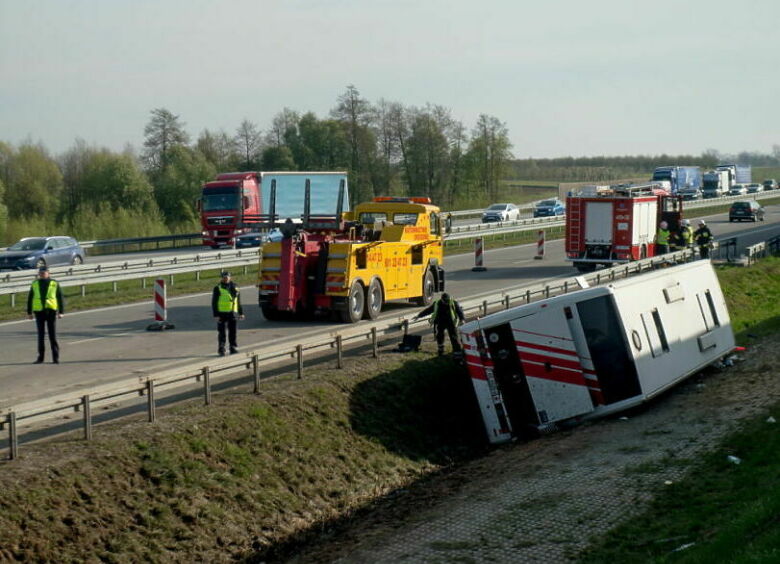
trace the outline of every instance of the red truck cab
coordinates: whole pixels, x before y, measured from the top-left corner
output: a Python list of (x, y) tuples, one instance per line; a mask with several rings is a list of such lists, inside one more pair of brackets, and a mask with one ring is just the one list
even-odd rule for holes
[(261, 186), (261, 172), (232, 172), (218, 174), (215, 180), (208, 182), (203, 185), (198, 207), (201, 217), (203, 244), (215, 248), (222, 245), (233, 246), (236, 236), (256, 228), (262, 209)]

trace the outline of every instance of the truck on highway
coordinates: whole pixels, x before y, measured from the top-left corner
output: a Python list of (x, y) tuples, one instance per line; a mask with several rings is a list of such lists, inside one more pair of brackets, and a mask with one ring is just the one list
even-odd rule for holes
[(262, 228), (261, 215), (268, 206), (269, 194), (262, 189), (273, 180), (277, 185), (276, 210), (282, 219), (290, 217), (299, 223), (303, 208), (303, 185), (306, 178), (311, 182), (312, 213), (334, 213), (340, 185), (344, 180), (345, 210), (349, 209), (349, 196), (346, 172), (241, 172), (218, 174), (215, 180), (204, 184), (198, 205), (201, 215), (203, 244), (215, 248), (222, 245), (233, 246), (236, 236), (258, 230)]
[(671, 186), (671, 190), (672, 194), (676, 194), (681, 191), (691, 193), (701, 189), (702, 181), (700, 166), (663, 166), (655, 169), (652, 178), (652, 182), (661, 181), (668, 181)]
[(261, 172), (231, 172), (218, 174), (214, 180), (205, 183), (201, 189), (201, 196), (197, 203), (201, 221), (203, 244), (215, 248), (224, 245), (233, 246), (236, 236), (252, 230), (256, 227), (259, 215), (262, 211), (261, 190)]
[(707, 172), (702, 177), (703, 181), (702, 193), (704, 198), (714, 198), (726, 195), (733, 184), (731, 184), (731, 171), (727, 169), (717, 169)]
[(728, 311), (717, 277), (709, 261), (695, 261), (618, 281), (605, 286), (592, 287), (505, 310), (465, 324), (460, 328), (467, 368), (489, 441), (494, 444), (506, 442), (516, 437), (528, 438), (561, 425), (605, 416), (631, 408), (649, 400), (733, 351), (735, 344)]
[(444, 290), (443, 249), (444, 228), (439, 208), (431, 204), (429, 198), (407, 198), (379, 197), (370, 202), (357, 204), (352, 212), (343, 212), (344, 190), (340, 191), (334, 213), (313, 213), (311, 183), (307, 178), (303, 190), (303, 213), (297, 223), (290, 216), (279, 225), (276, 209), (279, 189), (275, 178), (269, 185), (269, 213), (264, 217), (268, 228), (279, 226), (282, 233), (282, 240), (263, 244), (258, 279), (259, 301), (264, 317), (270, 321), (292, 317), (334, 314), (343, 322), (354, 323), (362, 318), (376, 319), (386, 302), (392, 300), (410, 300), (420, 305), (430, 305), (435, 292)]
[(572, 261), (575, 268), (582, 272), (592, 271), (599, 265), (610, 265), (656, 256), (655, 236), (661, 221), (665, 221), (670, 231), (678, 231), (682, 217), (682, 197), (668, 193), (655, 184), (607, 187), (587, 187), (567, 197), (566, 209), (565, 240), (566, 260)]
[(751, 165), (725, 164), (719, 164), (716, 168), (716, 170), (728, 170), (730, 177), (729, 189), (736, 184), (748, 184), (752, 182), (752, 169)]

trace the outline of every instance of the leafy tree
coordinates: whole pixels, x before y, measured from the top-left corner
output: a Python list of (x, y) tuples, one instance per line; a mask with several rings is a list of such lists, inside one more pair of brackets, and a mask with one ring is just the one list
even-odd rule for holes
[(234, 138), (235, 145), (240, 148), (243, 160), (242, 165), (243, 170), (257, 170), (262, 147), (262, 138), (261, 133), (257, 126), (248, 120), (244, 119), (238, 129)]
[(449, 182), (449, 144), (445, 133), (446, 121), (441, 113), (435, 112), (433, 108), (427, 108), (417, 112), (411, 123), (411, 134), (407, 140), (406, 145), (407, 156), (406, 163), (410, 191), (411, 195), (425, 195), (440, 203), (445, 199)]
[(206, 129), (200, 135), (196, 143), (196, 148), (209, 162), (213, 164), (216, 170), (222, 172), (239, 168), (238, 164), (241, 160), (241, 155), (234, 140), (223, 131), (217, 133), (213, 133)]
[(361, 97), (359, 92), (354, 85), (349, 85), (345, 93), (338, 98), (336, 107), (331, 111), (331, 115), (344, 125), (350, 148), (349, 171), (351, 175), (351, 185), (354, 189), (351, 193), (356, 201), (361, 201), (372, 198), (375, 194), (372, 182), (372, 170), (375, 163), (376, 141), (374, 135), (369, 126), (371, 120), (372, 110), (369, 102)]
[(274, 117), (270, 128), (266, 137), (267, 144), (277, 147), (283, 146), (288, 132), (291, 128), (295, 129), (300, 118), (297, 112), (285, 107), (281, 112), (277, 113)]
[(290, 147), (284, 146), (274, 146), (268, 147), (263, 151), (261, 159), (261, 168), (265, 171), (291, 171), (297, 169)]
[(498, 197), (500, 180), (503, 178), (508, 161), (512, 156), (510, 151), (511, 147), (506, 126), (495, 117), (481, 114), (474, 129), (468, 152), (473, 174), (480, 188), (489, 199), (494, 200)]
[(147, 169), (153, 172), (159, 172), (165, 170), (169, 164), (171, 152), (177, 147), (186, 145), (189, 141), (189, 136), (184, 129), (185, 124), (180, 121), (179, 116), (175, 115), (165, 108), (158, 108), (151, 111), (152, 117), (145, 127), (144, 131), (145, 139), (144, 144)]
[(8, 219), (7, 207), (5, 204), (5, 186), (1, 178), (0, 180), (0, 241), (4, 241), (4, 238), (6, 231)]
[(199, 197), (202, 184), (216, 176), (215, 166), (207, 160), (199, 151), (183, 146), (175, 146), (170, 151), (168, 159), (168, 166), (161, 172), (154, 185), (154, 191), (157, 203), (169, 228), (175, 232), (179, 231), (194, 230), (198, 229), (198, 216), (195, 205), (195, 200)]
[(5, 197), (9, 215), (13, 217), (17, 216), (28, 217), (37, 215), (53, 221), (60, 208), (60, 201), (63, 185), (63, 179), (59, 167), (41, 145), (23, 144), (17, 151), (9, 155), (8, 174)]

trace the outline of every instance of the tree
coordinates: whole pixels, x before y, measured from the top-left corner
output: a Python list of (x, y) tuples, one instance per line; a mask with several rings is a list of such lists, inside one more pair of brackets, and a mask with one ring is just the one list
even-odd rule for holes
[(60, 201), (63, 185), (63, 180), (61, 172), (57, 164), (48, 154), (42, 146), (27, 143), (20, 146), (18, 150), (10, 155), (8, 166), (8, 176), (5, 199), (10, 217), (28, 217), (39, 216), (52, 223), (56, 220), (56, 216), (60, 209)]
[(240, 148), (243, 159), (242, 168), (247, 171), (258, 169), (259, 157), (261, 152), (262, 138), (261, 133), (257, 126), (248, 120), (244, 119), (237, 130), (234, 140), (236, 146)]
[(412, 195), (424, 195), (430, 197), (436, 202), (443, 202), (446, 197), (447, 188), (449, 184), (449, 144), (445, 132), (446, 123), (442, 114), (429, 107), (423, 110), (418, 110), (411, 123), (411, 134), (406, 142), (406, 163), (409, 185)]
[(4, 240), (7, 227), (8, 215), (7, 211), (7, 207), (5, 204), (5, 187), (1, 178), (0, 180), (0, 242)]
[(216, 172), (214, 167), (200, 152), (185, 146), (175, 146), (170, 150), (168, 166), (161, 172), (154, 185), (155, 198), (169, 228), (174, 231), (189, 230), (197, 229), (198, 216), (195, 206), (195, 201), (200, 195), (201, 185), (215, 176)]
[(291, 128), (295, 129), (299, 120), (297, 112), (285, 107), (282, 111), (276, 114), (272, 121), (271, 127), (266, 137), (266, 142), (270, 145), (280, 147), (285, 144), (285, 138)]
[(173, 114), (165, 108), (158, 108), (151, 111), (152, 116), (144, 131), (145, 138), (144, 145), (147, 170), (156, 173), (165, 170), (169, 163), (171, 151), (176, 147), (186, 145), (189, 141), (189, 137), (184, 128), (185, 124), (180, 121), (179, 116)]
[(481, 114), (473, 131), (468, 153), (473, 175), (480, 188), (490, 200), (498, 199), (500, 181), (503, 177), (508, 161), (512, 158), (511, 147), (506, 126), (495, 117)]
[(235, 141), (222, 130), (217, 133), (213, 133), (206, 129), (200, 135), (196, 143), (196, 148), (209, 162), (213, 164), (216, 170), (221, 172), (238, 168), (241, 160), (241, 154), (237, 149)]
[(261, 169), (267, 171), (289, 171), (296, 170), (296, 165), (290, 148), (286, 146), (272, 146), (267, 148), (262, 152), (261, 163)]

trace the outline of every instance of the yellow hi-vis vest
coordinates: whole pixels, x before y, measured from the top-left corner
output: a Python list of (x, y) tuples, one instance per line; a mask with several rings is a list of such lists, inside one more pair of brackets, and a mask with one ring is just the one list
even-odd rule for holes
[[(454, 300), (450, 299), (449, 302), (449, 312), (453, 325), (453, 326), (457, 326), (458, 316), (455, 307)], [(431, 319), (433, 323), (437, 322), (439, 310), (439, 306), (442, 302), (441, 298), (434, 303), (434, 307)]]
[(58, 310), (58, 303), (56, 294), (58, 285), (57, 281), (50, 281), (45, 298), (45, 304), (42, 300), (40, 286), (40, 280), (35, 280), (32, 284), (33, 297), (32, 304), (32, 311), (37, 312), (45, 309)]
[(660, 245), (667, 245), (669, 242), (670, 231), (666, 229), (659, 228), (657, 234), (656, 243)]
[(236, 288), (236, 295), (234, 298), (228, 288), (223, 288), (220, 284), (219, 289), (220, 293), (217, 304), (217, 311), (220, 313), (231, 313), (229, 312), (238, 313), (238, 288)]
[(681, 232), (682, 239), (685, 246), (690, 246), (692, 242), (693, 238), (693, 232), (690, 226), (684, 226)]

